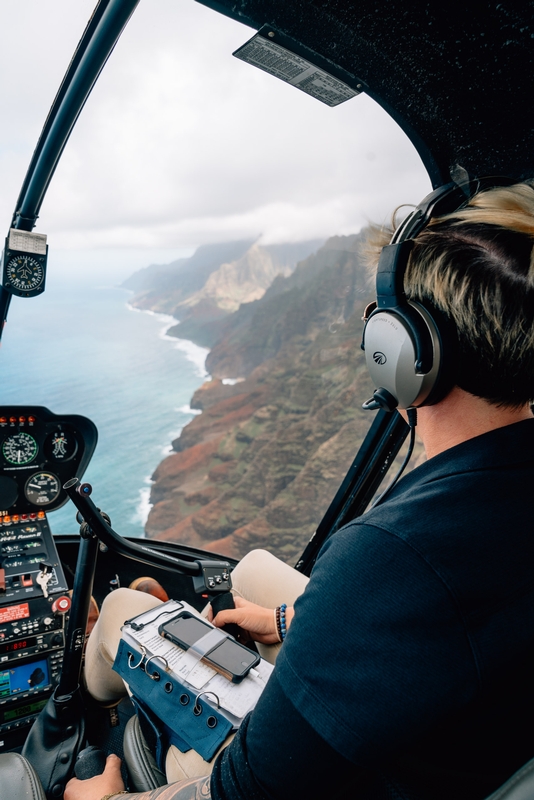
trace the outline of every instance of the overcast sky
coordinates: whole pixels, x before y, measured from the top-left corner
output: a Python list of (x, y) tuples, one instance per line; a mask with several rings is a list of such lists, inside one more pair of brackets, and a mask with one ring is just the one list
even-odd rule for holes
[[(200, 244), (240, 238), (260, 237), (266, 244), (357, 232), (368, 220), (382, 221), (400, 202), (418, 202), (431, 187), (417, 153), (402, 132), (375, 103), (363, 95), (333, 109), (230, 55), (253, 35), (253, 31), (190, 0), (142, 0), (95, 87), (71, 137), (44, 202), (36, 231), (48, 233), (52, 264), (126, 275), (145, 264), (166, 262), (191, 252)], [(21, 183), (47, 112), (96, 0), (1, 0), (0, 21), (3, 33), (0, 51), (0, 210), (6, 233)]]

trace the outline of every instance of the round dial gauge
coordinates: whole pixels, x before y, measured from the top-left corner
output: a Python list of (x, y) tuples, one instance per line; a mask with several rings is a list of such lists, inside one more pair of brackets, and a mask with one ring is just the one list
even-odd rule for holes
[(25, 487), (25, 496), (28, 501), (35, 505), (40, 506), (48, 505), (56, 500), (59, 495), (61, 488), (60, 481), (54, 474), (45, 472), (39, 472), (31, 476), (28, 480)]
[(38, 446), (36, 440), (30, 435), (24, 432), (20, 432), (7, 437), (2, 444), (2, 454), (6, 461), (12, 464), (26, 464), (31, 462), (36, 456), (38, 452)]
[(30, 255), (16, 255), (8, 263), (6, 269), (6, 275), (9, 282), (14, 288), (22, 292), (29, 292), (38, 288), (44, 280), (44, 270), (42, 264), (34, 257)]
[(47, 460), (62, 461), (66, 461), (72, 458), (76, 453), (78, 448), (78, 444), (74, 434), (72, 432), (58, 429), (46, 437), (44, 444), (44, 453)]

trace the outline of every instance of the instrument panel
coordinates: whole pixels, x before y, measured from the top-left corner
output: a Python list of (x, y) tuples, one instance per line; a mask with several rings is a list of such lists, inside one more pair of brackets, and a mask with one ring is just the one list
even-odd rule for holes
[(64, 505), (68, 498), (61, 486), (72, 477), (81, 477), (89, 462), (97, 443), (97, 429), (90, 420), (80, 415), (55, 415), (43, 406), (0, 406), (0, 514), (3, 523), (19, 522), (33, 521), (44, 517), (43, 512), (52, 511)]
[(43, 406), (0, 406), (0, 753), (20, 747), (37, 716), (58, 683), (65, 650), (65, 629), (71, 602), (68, 592), (68, 586), (47, 519), (47, 513), (61, 507), (69, 499), (62, 487), (70, 478), (82, 476), (96, 447), (98, 430), (89, 419), (78, 415), (56, 415)]
[(65, 626), (71, 602), (68, 592), (68, 586), (44, 511), (40, 510), (38, 520), (29, 522), (12, 520), (20, 515), (4, 515), (0, 521), (0, 753), (20, 746), (34, 721), (58, 682), (65, 649)]

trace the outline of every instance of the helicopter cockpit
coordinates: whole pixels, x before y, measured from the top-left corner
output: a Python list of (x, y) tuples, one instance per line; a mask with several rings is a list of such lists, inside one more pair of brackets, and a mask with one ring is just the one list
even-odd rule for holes
[[(131, 584), (143, 570), (165, 586), (170, 596), (201, 610), (207, 602), (227, 604), (232, 573), (243, 555), (243, 542), (258, 541), (268, 551), (270, 531), (264, 519), (245, 520), (239, 513), (246, 501), (239, 495), (221, 512), (215, 485), (230, 492), (247, 470), (233, 457), (235, 452), (257, 453), (263, 432), (277, 419), (266, 369), (250, 355), (255, 344), (240, 355), (257, 382), (241, 396), (243, 378), (217, 380), (198, 393), (197, 405), (210, 425), (201, 434), (195, 417), (175, 450), (184, 457), (174, 475), (161, 471), (161, 485), (180, 474), (180, 482), (153, 513), (150, 539), (121, 536), (121, 521), (99, 510), (101, 486), (81, 482), (97, 445), (97, 425), (82, 413), (57, 414), (33, 400), (28, 386), (28, 403), (3, 403), (0, 407), (0, 774), (11, 770), (16, 780), (10, 797), (61, 798), (80, 752), (95, 744), (111, 751), (133, 713), (97, 708), (84, 692), (82, 674), (87, 625), (92, 595), (99, 604), (115, 588)], [(405, 237), (416, 236), (438, 206), (484, 185), (499, 186), (531, 181), (534, 172), (532, 111), (528, 99), (534, 71), (532, 8), (503, 3), (481, 10), (472, 3), (454, 11), (420, 0), (410, 6), (394, 0), (379, 8), (367, 0), (356, 3), (292, 0), (282, 4), (266, 0), (200, 0), (201, 4), (243, 25), (243, 42), (232, 54), (240, 61), (298, 90), (329, 109), (366, 94), (390, 116), (410, 140), (426, 170), (433, 191), (408, 222)], [(34, 230), (53, 177), (75, 125), (139, 0), (99, 0), (72, 58), (40, 135), (8, 227), (3, 255), (0, 306), (2, 332), (22, 301), (41, 296), (46, 287), (49, 239)], [(369, 508), (392, 465), (395, 485), (412, 453), (416, 424), (395, 411), (424, 403), (427, 354), (416, 333), (411, 333), (418, 384), (413, 398), (399, 401), (389, 383), (380, 388), (373, 373), (372, 398), (360, 397), (371, 425), (357, 443), (344, 442), (351, 457), (325, 490), (330, 499), (310, 531), (291, 542), (282, 523), (274, 554), (287, 560), (301, 575), (309, 578), (323, 545)], [(347, 388), (345, 366), (324, 371), (335, 357), (347, 358), (354, 339), (353, 329), (329, 348), (316, 332), (293, 327), (301, 339), (319, 337), (313, 376), (293, 383), (288, 391), (291, 424), (298, 425), (308, 398), (329, 382)], [(492, 800), (521, 800), (534, 795), (534, 768), (530, 763), (491, 796)], [(255, 324), (269, 354), (275, 353), (268, 312), (253, 318), (248, 294), (238, 309), (240, 332)], [(48, 514), (68, 504), (80, 527), (80, 535), (55, 536)], [(132, 792), (161, 784), (165, 777), (139, 779), (154, 766), (144, 761), (142, 768), (128, 764)], [(363, 277), (343, 289), (359, 319), (363, 312)], [(221, 408), (241, 424), (237, 434), (221, 436)], [(314, 470), (299, 486), (303, 505), (309, 500)], [(208, 305), (205, 297), (187, 323), (192, 331)], [(183, 456), (188, 446), (202, 448), (202, 462)], [(141, 310), (150, 290), (141, 281), (136, 286)], [(268, 480), (281, 492), (290, 481), (285, 474)], [(208, 330), (227, 331), (216, 314), (211, 316)], [(248, 242), (231, 256), (238, 262), (256, 243)], [(382, 366), (387, 359), (376, 344), (373, 362)], [(31, 765), (28, 770), (10, 757), (21, 752)], [(110, 475), (109, 480), (127, 480), (128, 463), (123, 463), (120, 476)], [(281, 503), (270, 515), (280, 519), (289, 509)], [(400, 466), (402, 449), (410, 434), (409, 452)], [(205, 340), (206, 353), (216, 340), (212, 332)], [(397, 261), (382, 272), (395, 275)], [(110, 730), (102, 744), (103, 719)], [(305, 292), (296, 279), (292, 292)], [(254, 495), (250, 471), (247, 495)], [(232, 357), (221, 350), (221, 362)], [(276, 438), (283, 440), (282, 422)]]

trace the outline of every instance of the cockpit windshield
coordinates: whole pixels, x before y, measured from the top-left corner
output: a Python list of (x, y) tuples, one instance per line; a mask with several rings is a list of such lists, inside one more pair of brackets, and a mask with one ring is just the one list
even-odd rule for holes
[[(424, 168), (410, 140), (375, 102), (363, 94), (332, 109), (230, 55), (250, 37), (250, 29), (196, 4), (160, 0), (139, 5), (89, 98), (57, 168), (35, 230), (47, 232), (50, 251), (45, 294), (26, 300), (14, 299), (3, 337), (3, 403), (45, 405), (57, 412), (83, 413), (96, 423), (100, 440), (86, 476), (99, 489), (99, 500), (122, 534), (166, 539), (239, 556), (256, 546), (265, 547), (294, 564), (332, 499), (371, 421), (359, 408), (370, 392), (359, 349), (362, 309), (373, 294), (360, 254), (363, 229), (370, 220), (385, 221), (396, 204), (415, 202), (430, 188)], [(3, 126), (3, 192), (0, 206), (7, 222), (44, 113), (93, 4), (56, 0), (52, 16), (34, 2), (29, 25), (27, 5), (2, 9), (3, 25), (12, 32), (0, 58), (5, 59), (4, 114), (13, 124)], [(69, 504), (49, 516), (54, 533), (73, 533), (73, 513)], [(15, 91), (8, 66), (19, 61), (22, 47), (25, 55)]]

